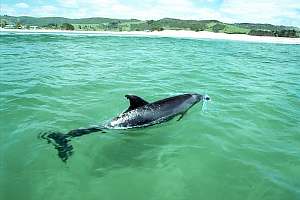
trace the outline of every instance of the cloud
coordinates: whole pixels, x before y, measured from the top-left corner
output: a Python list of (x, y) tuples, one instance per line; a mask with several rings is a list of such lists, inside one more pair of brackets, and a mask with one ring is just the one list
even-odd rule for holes
[(50, 5), (43, 5), (45, 6), (41, 6), (33, 8), (31, 12), (36, 14), (35, 15), (35, 16), (42, 17), (59, 16), (61, 14), (59, 9), (57, 7)]
[(29, 8), (29, 5), (25, 3), (22, 2), (20, 3), (15, 4), (15, 7), (18, 8), (24, 9)]
[(242, 0), (225, 0), (219, 10), (223, 16), (227, 16), (231, 18), (237, 22), (244, 22), (265, 23), (282, 24), (282, 22), (288, 18), (290, 19), (289, 24), (296, 24), (300, 25), (300, 13), (296, 11), (300, 8), (300, 1), (290, 0), (254, 0), (250, 1)]
[(60, 4), (61, 5), (65, 7), (74, 8), (78, 7), (77, 0), (60, 0), (58, 1)]
[(189, 19), (195, 18), (201, 10), (196, 8), (191, 0), (146, 0), (142, 2), (135, 0), (131, 0), (129, 4), (128, 1), (122, 0), (93, 0), (89, 1), (81, 0), (59, 0), (59, 7), (62, 7), (69, 11), (68, 17), (76, 17), (76, 13), (70, 11), (73, 9), (84, 10), (89, 12), (81, 12), (86, 14), (85, 18), (86, 17), (100, 17), (123, 18), (153, 19), (157, 19), (165, 17), (169, 17)]
[[(207, 8), (200, 8), (195, 6), (193, 1), (189, 0), (145, 0), (142, 4), (138, 2), (129, 4), (124, 1), (112, 0), (95, 0), (87, 2), (82, 0), (78, 0), (74, 2), (76, 0), (72, 0), (72, 5), (75, 6), (75, 4), (79, 8), (84, 8), (90, 12), (87, 12), (88, 17), (96, 16), (116, 18), (126, 18), (149, 19), (158, 19), (166, 17), (186, 19), (221, 19), (221, 17), (218, 13), (211, 9)], [(70, 5), (70, 2), (60, 1), (62, 7), (66, 7)], [(207, 2), (210, 0), (202, 0)]]
[(2, 11), (1, 15), (3, 12), (3, 14), (12, 15), (16, 15), (19, 13), (11, 6), (6, 4), (2, 4), (1, 7)]

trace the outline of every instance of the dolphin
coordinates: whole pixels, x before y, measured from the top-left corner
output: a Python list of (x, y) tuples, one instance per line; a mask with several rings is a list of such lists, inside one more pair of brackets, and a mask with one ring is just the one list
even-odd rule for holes
[(109, 121), (99, 126), (95, 126), (87, 128), (81, 128), (72, 130), (65, 134), (58, 132), (50, 132), (40, 133), (39, 137), (48, 141), (48, 143), (52, 143), (58, 151), (58, 155), (63, 162), (66, 162), (69, 157), (73, 154), (73, 146), (69, 142), (71, 138), (77, 137), (95, 132), (100, 132), (105, 133), (105, 130), (112, 129), (124, 129), (143, 128), (169, 121), (178, 116), (180, 117), (176, 121), (180, 121), (190, 108), (196, 104), (201, 101), (206, 101), (211, 99), (208, 96), (194, 93), (193, 94), (187, 93), (170, 97), (150, 103), (138, 96), (134, 95), (124, 95), (129, 100), (130, 106), (123, 112)]

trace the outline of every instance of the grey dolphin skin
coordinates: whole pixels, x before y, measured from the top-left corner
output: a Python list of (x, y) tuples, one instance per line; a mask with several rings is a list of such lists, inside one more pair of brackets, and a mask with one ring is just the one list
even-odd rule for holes
[(124, 129), (141, 128), (151, 126), (165, 122), (170, 120), (176, 117), (176, 116), (180, 116), (178, 122), (190, 108), (202, 100), (209, 100), (208, 96), (197, 94), (182, 94), (180, 95), (174, 96), (150, 103), (149, 103), (140, 97), (133, 95), (124, 95), (129, 100), (130, 104), (127, 110), (122, 113), (104, 125), (87, 128), (74, 129), (65, 134), (58, 132), (48, 132), (40, 134), (40, 138), (45, 139), (50, 143), (52, 143), (58, 151), (58, 155), (64, 163), (70, 157), (73, 153), (73, 147), (69, 142), (71, 138), (77, 137), (95, 132), (100, 132), (105, 133), (105, 130), (112, 129)]

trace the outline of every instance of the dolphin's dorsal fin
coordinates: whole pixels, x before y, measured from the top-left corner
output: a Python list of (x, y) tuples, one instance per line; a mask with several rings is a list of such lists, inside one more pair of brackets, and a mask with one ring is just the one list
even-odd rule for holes
[(140, 97), (133, 95), (125, 95), (126, 98), (130, 101), (130, 105), (129, 107), (124, 113), (128, 112), (137, 108), (143, 106), (147, 104), (149, 104), (149, 103)]

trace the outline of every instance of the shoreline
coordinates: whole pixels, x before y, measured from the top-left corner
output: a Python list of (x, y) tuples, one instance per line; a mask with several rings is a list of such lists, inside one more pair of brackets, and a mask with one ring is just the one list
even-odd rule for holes
[(37, 33), (48, 34), (72, 34), (95, 35), (103, 35), (126, 36), (135, 36), (158, 37), (166, 37), (177, 38), (200, 39), (206, 39), (221, 40), (240, 41), (249, 42), (264, 43), (287, 44), (296, 44), (300, 45), (300, 38), (271, 37), (269, 36), (254, 36), (243, 34), (235, 34), (217, 33), (205, 31), (199, 31), (199, 32), (183, 30), (169, 30), (148, 32), (144, 31), (131, 31), (129, 32), (125, 31), (121, 32), (105, 31), (80, 31), (58, 30), (53, 30), (41, 29), (35, 30), (13, 29), (0, 29), (0, 33), (25, 33), (33, 34)]

